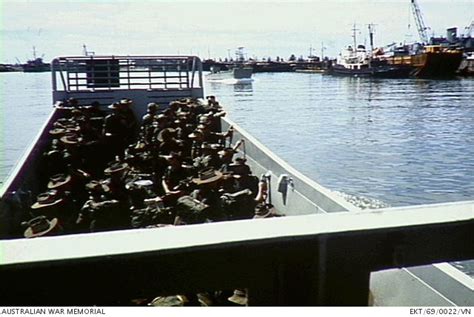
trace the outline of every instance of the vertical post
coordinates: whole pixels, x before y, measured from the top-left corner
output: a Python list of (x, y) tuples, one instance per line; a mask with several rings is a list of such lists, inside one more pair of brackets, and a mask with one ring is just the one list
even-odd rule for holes
[(198, 72), (199, 80), (199, 88), (203, 88), (203, 79), (202, 74), (203, 70), (203, 66), (201, 61), (199, 61), (198, 70), (199, 74)]
[(59, 62), (57, 61), (59, 60), (55, 59), (51, 62), (51, 64), (52, 70), (51, 68), (52, 74), (52, 91), (55, 92), (57, 91), (56, 72), (56, 69), (55, 64)]
[(131, 89), (130, 80), (130, 68), (131, 62), (130, 58), (127, 58), (127, 83), (128, 89)]
[[(152, 63), (149, 63), (148, 70), (148, 77), (149, 85), (149, 89), (152, 89), (151, 74)], [(166, 87), (166, 80), (165, 82), (165, 89)]]
[(194, 57), (192, 57), (192, 61), (191, 76), (191, 86), (193, 89), (194, 85), (194, 79), (196, 68), (195, 69), (196, 65), (196, 58)]
[(308, 241), (303, 241), (297, 246), (293, 245), (289, 248), (283, 247), (274, 249), (277, 254), (269, 264), (262, 271), (257, 274), (259, 279), (255, 281), (253, 286), (249, 288), (248, 293), (249, 305), (254, 306), (313, 306), (318, 305), (318, 275), (319, 256), (317, 252), (318, 247), (313, 238)]
[(329, 240), (325, 238), (320, 240), (319, 253), (318, 277), (317, 304), (323, 306), (367, 306), (369, 298), (370, 270), (370, 262), (369, 264), (370, 252), (366, 251), (370, 249), (369, 242), (365, 243), (361, 243), (350, 237), (343, 237)]
[(164, 77), (164, 82), (165, 88), (166, 90), (168, 86), (167, 77), (167, 68), (169, 64), (168, 65), (168, 61), (167, 59), (164, 63), (163, 67)]

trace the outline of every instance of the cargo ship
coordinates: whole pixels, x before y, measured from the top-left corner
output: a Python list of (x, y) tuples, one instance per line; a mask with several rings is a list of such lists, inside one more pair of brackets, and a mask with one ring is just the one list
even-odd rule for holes
[[(397, 47), (393, 47), (390, 51), (385, 53), (379, 49), (377, 53), (381, 54), (380, 59), (387, 62), (391, 65), (399, 67), (409, 67), (413, 69), (411, 75), (420, 78), (435, 78), (452, 77), (456, 75), (463, 57), (463, 49), (454, 45), (440, 45), (435, 38), (429, 38), (427, 32), (428, 28), (425, 24), (421, 10), (416, 0), (411, 0), (410, 4), (419, 36), (420, 42), (407, 45), (402, 45)], [(451, 36), (451, 32), (448, 28), (448, 36)]]
[(43, 57), (37, 57), (35, 47), (33, 47), (33, 59), (29, 60), (24, 64), (21, 65), (22, 67), (23, 72), (48, 72), (52, 69), (50, 64), (43, 61)]
[[(150, 159), (149, 145), (159, 145), (161, 150), (172, 148), (162, 146), (167, 138), (176, 146), (180, 143), (169, 136), (178, 130), (161, 127), (163, 116), (175, 116), (173, 124), (180, 125), (192, 107), (196, 111), (219, 106), (215, 96), (204, 97), (201, 59), (193, 56), (70, 56), (55, 58), (52, 63), (53, 112), (0, 191), (0, 305), (70, 305), (137, 305), (166, 302), (172, 294), (173, 303), (184, 304), (196, 294), (201, 295), (194, 304), (209, 305), (202, 294), (230, 290), (233, 304), (255, 306), (353, 306), (366, 305), (429, 306), (474, 305), (471, 285), (451, 265), (440, 262), (473, 259), (474, 251), (468, 242), (474, 229), (473, 201), (364, 211), (297, 171), (221, 112), (199, 117), (197, 129), (186, 136), (194, 140), (207, 129), (210, 119), (217, 126), (213, 136), (222, 138), (226, 150), (238, 157), (225, 170), (228, 179), (237, 182), (257, 174), (259, 199), (264, 207), (248, 217), (239, 218), (237, 206), (230, 209), (234, 222), (209, 215), (210, 221), (193, 221), (182, 214), (170, 224), (168, 212), (147, 214), (147, 209), (167, 211), (166, 204), (176, 202), (176, 194), (186, 190), (181, 182), (163, 197), (153, 197), (153, 188), (162, 182), (155, 174), (160, 165)], [(99, 202), (93, 201), (87, 206), (108, 208), (108, 216), (87, 229), (78, 229), (68, 220), (87, 198), (86, 187)], [(125, 209), (114, 201), (103, 202), (102, 194), (138, 190), (137, 204), (148, 204), (145, 209)], [(132, 117), (143, 118), (141, 124), (151, 123), (152, 128), (163, 128), (157, 136), (147, 140), (148, 129), (140, 129), (136, 140), (128, 134), (137, 127), (127, 125)], [(197, 185), (213, 184), (223, 178), (224, 171), (203, 170), (190, 181)], [(100, 180), (107, 175), (128, 175), (131, 170), (138, 178), (121, 187), (112, 180)], [(182, 206), (193, 207), (192, 218), (207, 208), (204, 202), (187, 199)], [(83, 133), (97, 124), (104, 138), (104, 143), (95, 144), (93, 134)], [(159, 60), (162, 67), (151, 70), (133, 67), (137, 64), (152, 64)], [(175, 162), (177, 153), (154, 157), (160, 162)], [(68, 175), (48, 175), (62, 166), (65, 161)], [(135, 215), (140, 225), (132, 227), (124, 211)], [(214, 151), (212, 144), (201, 144), (197, 151)], [(231, 193), (225, 200), (231, 202), (239, 196)], [(56, 214), (42, 215), (45, 210), (55, 210)], [(111, 121), (117, 111), (120, 121)], [(127, 128), (113, 129), (118, 125), (126, 124)], [(143, 170), (137, 174), (137, 163)], [(128, 206), (133, 201), (121, 201)]]
[(427, 45), (415, 44), (398, 47), (392, 52), (378, 57), (380, 60), (385, 61), (390, 65), (398, 67), (412, 68), (411, 76), (422, 78), (438, 78), (455, 76), (463, 58), (463, 51), (455, 48), (449, 48), (438, 45)]

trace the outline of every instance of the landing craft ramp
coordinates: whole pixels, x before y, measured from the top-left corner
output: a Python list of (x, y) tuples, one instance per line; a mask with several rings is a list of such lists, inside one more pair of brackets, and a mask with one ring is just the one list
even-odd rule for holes
[[(474, 201), (467, 202), (361, 211), (327, 189), (304, 176), (274, 154), (230, 120), (224, 119), (222, 123), (224, 129), (230, 125), (234, 125), (234, 142), (243, 139), (246, 158), (256, 175), (263, 175), (269, 179), (271, 203), (288, 217), (275, 219), (247, 220), (155, 229), (143, 229), (27, 239), (0, 240), (0, 296), (0, 305), (36, 305), (108, 305), (127, 299), (205, 290), (249, 287), (249, 305), (367, 305), (370, 286), (377, 305), (474, 305), (471, 301), (456, 300), (434, 288), (441, 277), (453, 282), (442, 270), (433, 271), (431, 266), (419, 272), (400, 270), (370, 274), (382, 270), (474, 258), (474, 249), (465, 241), (470, 241), (474, 227)], [(197, 57), (113, 57), (96, 57), (98, 68), (91, 68), (90, 58), (59, 58), (53, 61), (53, 102), (72, 97), (84, 103), (98, 100), (104, 106), (125, 97), (135, 100), (137, 116), (143, 114), (147, 103), (160, 98), (162, 104), (181, 97), (203, 97), (201, 62)], [(1, 210), (2, 230), (15, 217), (10, 203), (22, 193), (35, 188), (35, 160), (42, 152), (45, 137), (57, 112), (53, 113), (36, 140), (2, 190)], [(452, 292), (469, 295), (469, 289), (450, 284)], [(402, 283), (399, 287), (405, 294), (393, 294), (393, 280)], [(135, 86), (129, 72), (140, 74)], [(157, 76), (156, 69), (166, 73)], [(181, 76), (177, 83), (172, 76)], [(184, 73), (184, 64), (190, 71)], [(109, 61), (119, 59), (119, 63)]]

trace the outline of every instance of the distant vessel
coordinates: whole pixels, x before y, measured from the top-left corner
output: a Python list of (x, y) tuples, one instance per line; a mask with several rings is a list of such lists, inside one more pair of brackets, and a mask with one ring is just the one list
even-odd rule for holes
[(461, 50), (444, 47), (440, 45), (430, 45), (412, 44), (399, 47), (394, 51), (380, 56), (380, 60), (385, 61), (390, 65), (404, 67), (412, 67), (411, 75), (417, 77), (423, 78), (444, 77), (454, 76), (459, 68), (463, 57), (463, 54)]
[(239, 80), (244, 79), (251, 79), (251, 78), (253, 71), (252, 67), (244, 66), (236, 66), (232, 68), (229, 70), (223, 70), (218, 66), (211, 66), (210, 69), (210, 73), (208, 76), (209, 79), (216, 80), (220, 80), (227, 79), (231, 78)]
[[(339, 54), (336, 60), (336, 63), (329, 68), (328, 73), (332, 75), (337, 75), (357, 77), (369, 77), (392, 78), (408, 77), (412, 69), (409, 67), (399, 66), (401, 67), (390, 65), (386, 60), (373, 58), (373, 53), (367, 51), (364, 45), (357, 45), (356, 34), (357, 29), (354, 24), (352, 37), (354, 41), (353, 46), (349, 46)], [(372, 45), (373, 34), (370, 24), (369, 27), (369, 31)]]
[[(390, 51), (386, 52), (381, 51), (380, 60), (386, 61), (390, 65), (401, 67), (409, 67), (413, 68), (411, 75), (423, 78), (444, 77), (448, 77), (456, 75), (463, 57), (463, 49), (458, 45), (452, 45), (449, 40), (444, 42), (439, 39), (433, 37), (429, 38), (427, 32), (429, 28), (425, 24), (420, 8), (415, 0), (411, 0), (411, 6), (421, 43), (416, 43), (392, 47)], [(448, 39), (453, 36), (452, 32), (455, 31), (455, 27), (448, 30)]]
[(314, 48), (310, 47), (309, 52), (307, 59), (301, 60), (297, 60), (296, 64), (294, 64), (294, 71), (296, 72), (309, 73), (323, 73), (327, 67), (327, 62), (328, 60), (323, 61), (322, 59), (323, 55), (324, 47), (322, 44), (321, 54), (321, 58), (315, 55), (313, 55), (313, 49)]
[(247, 64), (252, 67), (254, 73), (267, 72), (292, 72), (295, 70), (294, 63), (289, 62), (280, 60), (273, 61), (270, 59), (266, 59), (268, 60), (257, 61), (253, 61)]
[(22, 69), (16, 65), (6, 64), (0, 64), (0, 72), (12, 72), (21, 71)]
[(210, 74), (208, 74), (208, 79), (214, 80), (218, 80), (233, 79), (240, 80), (251, 79), (253, 71), (252, 67), (245, 64), (245, 58), (243, 50), (243, 47), (239, 47), (236, 52), (236, 61), (233, 65), (229, 65), (227, 70), (223, 70), (219, 65), (214, 65), (210, 66)]
[(474, 54), (473, 56), (472, 53), (469, 55), (468, 55), (464, 58), (463, 59), (459, 68), (458, 73), (459, 74), (463, 76), (474, 76)]
[(48, 63), (44, 63), (42, 57), (37, 57), (36, 54), (36, 50), (34, 46), (33, 47), (33, 58), (32, 60), (28, 60), (27, 63), (23, 64), (22, 66), (23, 72), (47, 72), (51, 70), (51, 65)]

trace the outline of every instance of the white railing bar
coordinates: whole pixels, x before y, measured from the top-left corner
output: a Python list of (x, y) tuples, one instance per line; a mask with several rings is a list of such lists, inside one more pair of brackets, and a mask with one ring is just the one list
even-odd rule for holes
[(392, 228), (435, 225), (469, 221), (474, 222), (474, 201), (391, 208), (369, 211), (347, 213), (347, 212), (286, 217), (261, 220), (247, 220), (161, 228), (157, 229), (140, 229), (89, 234), (67, 235), (34, 239), (26, 239), (4, 240), (0, 241), (0, 249), (2, 253), (0, 260), (0, 266), (31, 262), (52, 261), (78, 258), (82, 258), (178, 249), (201, 246), (209, 246), (227, 243), (250, 241), (287, 237), (297, 238), (312, 235), (343, 233), (358, 231), (388, 229)]

